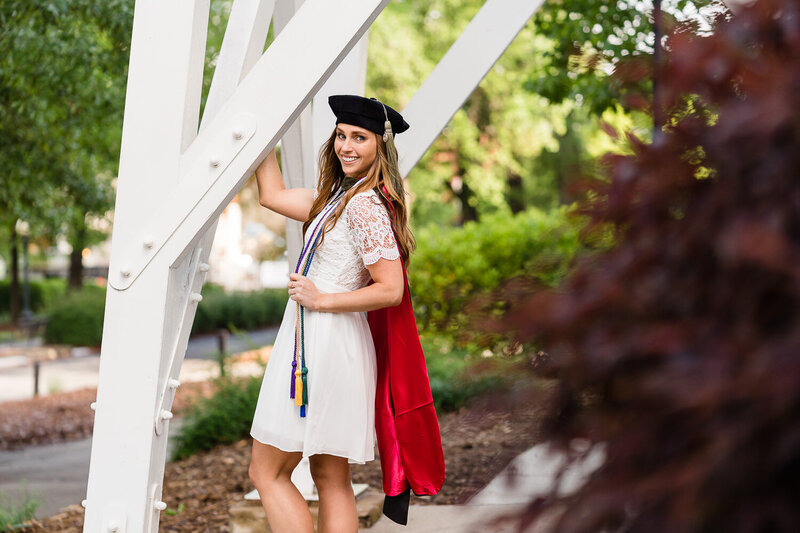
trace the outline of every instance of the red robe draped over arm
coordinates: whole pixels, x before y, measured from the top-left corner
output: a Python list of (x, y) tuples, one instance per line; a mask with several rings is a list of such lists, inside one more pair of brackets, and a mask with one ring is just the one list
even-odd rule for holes
[(444, 483), (444, 461), (440, 433), (424, 357), (413, 312), (405, 268), (403, 267), (405, 288), (401, 305), (368, 312), (368, 320), (376, 351), (377, 365), (377, 378), (375, 422), (383, 479), (383, 487), (388, 502), (392, 497), (405, 494), (405, 512), (401, 511), (398, 518), (388, 513), (386, 503), (383, 510), (390, 518), (404, 524), (406, 520), (409, 487), (416, 495), (432, 495), (438, 493)]

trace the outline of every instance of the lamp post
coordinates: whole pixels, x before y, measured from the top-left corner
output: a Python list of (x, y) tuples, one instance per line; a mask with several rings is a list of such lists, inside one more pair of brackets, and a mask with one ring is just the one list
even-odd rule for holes
[(31, 320), (33, 315), (30, 306), (30, 291), (29, 286), (28, 263), (29, 226), (28, 222), (20, 219), (16, 222), (16, 232), (21, 236), (23, 245), (23, 307), (21, 317), (23, 324), (27, 325)]

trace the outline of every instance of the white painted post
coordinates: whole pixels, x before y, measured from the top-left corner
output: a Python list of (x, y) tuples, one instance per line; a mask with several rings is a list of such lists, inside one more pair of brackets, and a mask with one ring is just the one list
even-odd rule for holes
[(332, 132), (335, 121), (335, 117), (328, 104), (328, 97), (335, 94), (356, 94), (364, 97), (368, 52), (369, 35), (367, 31), (352, 50), (313, 98), (312, 112), (314, 161), (315, 165), (315, 176), (318, 172), (316, 165), (317, 161), (316, 157), (322, 145), (328, 138)]
[[(284, 181), (287, 188), (315, 188), (314, 166), (311, 141), (311, 105), (307, 105), (281, 138), (281, 165)], [(294, 270), (302, 245), (302, 223), (288, 218), (285, 225), (287, 249), (287, 259), (290, 272)], [(277, 38), (301, 6), (305, 0), (278, 0), (273, 25), (273, 32)]]
[[(171, 416), (169, 409), (158, 409), (168, 375), (161, 368), (174, 339), (171, 332), (187, 303), (178, 288), (185, 277), (193, 278), (200, 267), (196, 256), (170, 270), (163, 257), (141, 276), (140, 284), (125, 291), (108, 288), (104, 327), (84, 531), (156, 531), (161, 501), (161, 487), (167, 438), (165, 429)], [(135, 11), (112, 247), (130, 246), (145, 254), (155, 245), (154, 235), (139, 232), (133, 241), (120, 242), (121, 230), (135, 230), (154, 198), (165, 195), (177, 185), (181, 153), (196, 135), (208, 13), (208, 1), (178, 0), (167, 3), (151, 0), (140, 0)], [(125, 280), (134, 274), (126, 256), (112, 252), (110, 270)]]

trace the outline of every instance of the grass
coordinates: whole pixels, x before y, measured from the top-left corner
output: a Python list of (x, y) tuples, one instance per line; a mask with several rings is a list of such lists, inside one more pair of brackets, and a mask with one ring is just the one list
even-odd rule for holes
[(37, 496), (31, 496), (25, 487), (22, 492), (16, 497), (0, 492), (0, 532), (10, 532), (21, 528), (23, 523), (34, 518), (36, 510), (42, 502)]

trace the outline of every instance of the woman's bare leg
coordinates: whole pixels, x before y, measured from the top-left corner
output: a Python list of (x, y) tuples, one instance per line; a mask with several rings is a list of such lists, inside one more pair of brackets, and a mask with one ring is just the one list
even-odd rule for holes
[(286, 452), (272, 446), (264, 444), (254, 439), (249, 475), (258, 492), (271, 529), (275, 533), (314, 533), (314, 528), (308, 505), (299, 491), (291, 481), (291, 473), (302, 458), (302, 452)]
[(358, 527), (358, 519), (354, 495), (351, 485), (350, 472), (348, 459), (325, 454), (310, 455), (311, 473), (319, 494), (319, 508), (318, 529), (319, 533), (357, 533)]

